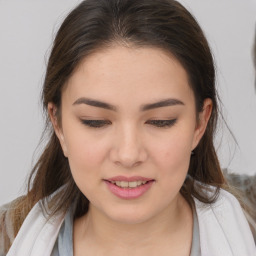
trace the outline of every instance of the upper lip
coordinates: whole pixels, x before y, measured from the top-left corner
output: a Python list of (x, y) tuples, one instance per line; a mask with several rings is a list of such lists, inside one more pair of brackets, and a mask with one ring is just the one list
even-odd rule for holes
[(124, 181), (128, 182), (139, 181), (152, 181), (153, 179), (140, 176), (134, 176), (130, 177), (122, 176), (117, 176), (113, 177), (105, 180), (110, 181)]

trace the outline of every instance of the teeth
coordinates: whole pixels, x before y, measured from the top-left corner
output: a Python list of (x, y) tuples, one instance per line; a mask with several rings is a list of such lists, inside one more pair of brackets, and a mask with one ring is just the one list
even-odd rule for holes
[(146, 184), (147, 181), (134, 181), (130, 182), (124, 181), (111, 181), (111, 183), (117, 185), (118, 187), (125, 188), (135, 188), (142, 185)]
[(125, 188), (129, 187), (129, 182), (123, 181), (118, 181), (117, 183), (117, 187), (118, 186)]
[(139, 180), (138, 182), (134, 181), (133, 182), (129, 182), (129, 186), (130, 188), (134, 188), (141, 185), (141, 183)]

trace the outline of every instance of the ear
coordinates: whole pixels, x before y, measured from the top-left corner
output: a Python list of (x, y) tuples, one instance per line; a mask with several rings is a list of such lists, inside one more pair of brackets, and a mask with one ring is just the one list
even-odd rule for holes
[(203, 136), (205, 131), (212, 112), (212, 100), (208, 98), (204, 100), (204, 104), (203, 109), (199, 114), (197, 123), (194, 135), (193, 146), (192, 150), (194, 150)]
[(64, 134), (63, 136), (63, 131), (59, 123), (58, 117), (57, 114), (57, 110), (58, 110), (56, 106), (51, 102), (49, 103), (48, 104), (48, 113), (52, 124), (56, 135), (58, 138), (62, 148), (64, 156), (67, 157), (67, 147), (65, 141)]

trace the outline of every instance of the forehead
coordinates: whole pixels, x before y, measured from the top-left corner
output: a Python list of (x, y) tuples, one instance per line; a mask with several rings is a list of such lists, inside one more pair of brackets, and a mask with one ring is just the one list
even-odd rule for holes
[(133, 99), (134, 102), (149, 101), (157, 100), (166, 97), (184, 98), (191, 97), (192, 91), (189, 85), (186, 71), (179, 62), (170, 54), (158, 48), (143, 47), (139, 48), (120, 46), (115, 46), (101, 50), (83, 59), (79, 66), (75, 71), (69, 80), (63, 94), (68, 94), (70, 98), (74, 99), (81, 96), (113, 101), (121, 103), (128, 99)]

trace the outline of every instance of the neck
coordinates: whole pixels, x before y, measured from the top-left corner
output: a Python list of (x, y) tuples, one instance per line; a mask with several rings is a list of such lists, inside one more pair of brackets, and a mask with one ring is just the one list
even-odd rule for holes
[(79, 232), (77, 236), (80, 239), (89, 239), (99, 245), (99, 244), (106, 248), (121, 247), (134, 248), (138, 247), (139, 248), (156, 244), (157, 241), (162, 241), (168, 239), (168, 242), (172, 241), (175, 244), (184, 230), (188, 230), (188, 223), (192, 222), (187, 220), (192, 218), (192, 212), (186, 200), (179, 194), (176, 199), (170, 206), (166, 207), (163, 211), (158, 213), (156, 216), (139, 223), (122, 223), (109, 218), (94, 207), (90, 206), (88, 213), (79, 219), (76, 226)]

